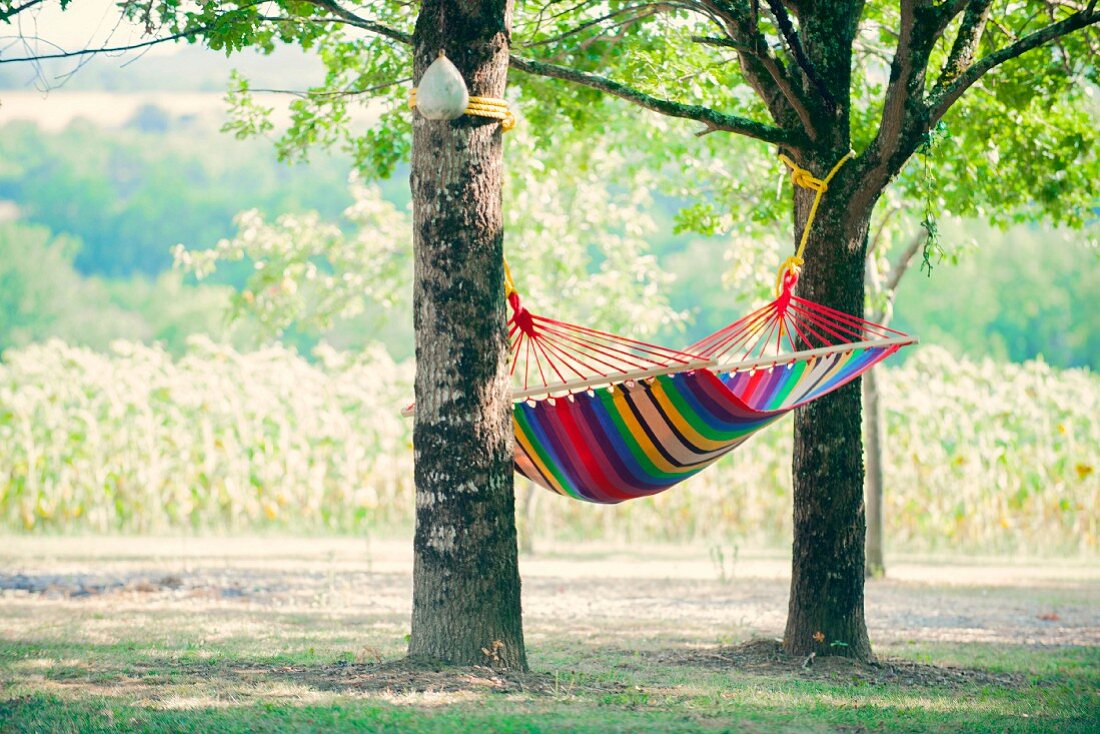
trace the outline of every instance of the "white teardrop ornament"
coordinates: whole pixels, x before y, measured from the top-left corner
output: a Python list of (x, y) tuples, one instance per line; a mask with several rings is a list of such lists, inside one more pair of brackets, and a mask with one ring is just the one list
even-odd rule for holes
[(464, 114), (469, 102), (468, 90), (460, 72), (443, 53), (430, 65), (422, 76), (416, 91), (416, 107), (424, 118), (435, 120), (453, 120)]

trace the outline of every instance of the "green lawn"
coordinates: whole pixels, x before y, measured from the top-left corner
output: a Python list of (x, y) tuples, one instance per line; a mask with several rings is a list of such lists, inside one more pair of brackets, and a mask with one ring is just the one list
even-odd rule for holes
[[(718, 608), (734, 608), (762, 590), (781, 589), (779, 580), (743, 578), (733, 582), (706, 581), (615, 584), (603, 579), (589, 597), (568, 596), (593, 579), (573, 565), (570, 578), (533, 572), (525, 592), (531, 673), (410, 668), (400, 663), (407, 626), (407, 573), (313, 558), (267, 566), (235, 556), (207, 557), (181, 564), (134, 554), (106, 559), (5, 557), (6, 568), (24, 569), (8, 575), (0, 603), (0, 732), (300, 732), (330, 730), (417, 732), (670, 732), (674, 731), (819, 732), (1095, 732), (1100, 731), (1100, 649), (1092, 644), (1092, 583), (974, 589), (974, 595), (994, 598), (988, 609), (1058, 607), (1058, 622), (1020, 621), (1037, 637), (1017, 643), (962, 640), (987, 633), (947, 624), (936, 633), (925, 633), (934, 617), (921, 617), (896, 634), (871, 626), (881, 664), (872, 667), (834, 659), (804, 662), (787, 658), (756, 624), (740, 622), (714, 630), (705, 611), (692, 615), (690, 602), (728, 594)], [(962, 599), (964, 589), (894, 582), (870, 608), (896, 628), (909, 622), (885, 603), (897, 595), (902, 607), (940, 592)], [(667, 592), (685, 599), (681, 617), (670, 618), (630, 594)], [(1050, 642), (1079, 622), (1085, 644)], [(981, 605), (966, 613), (965, 625), (980, 621)], [(559, 610), (587, 604), (582, 614), (566, 618)], [(600, 612), (623, 601), (630, 614)], [(1061, 633), (1043, 624), (1062, 624)]]

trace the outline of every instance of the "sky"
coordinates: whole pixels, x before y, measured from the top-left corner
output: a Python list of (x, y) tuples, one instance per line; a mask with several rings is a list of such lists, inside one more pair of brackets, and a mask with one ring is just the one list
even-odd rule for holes
[[(39, 53), (55, 53), (60, 50), (71, 51), (87, 47), (122, 46), (147, 40), (140, 25), (121, 20), (116, 0), (72, 0), (65, 11), (61, 11), (60, 0), (45, 0), (42, 6), (25, 11), (16, 16), (8, 27), (0, 27), (0, 59), (25, 56), (28, 50)], [(176, 52), (176, 48), (171, 45), (150, 48), (149, 53), (168, 54)]]

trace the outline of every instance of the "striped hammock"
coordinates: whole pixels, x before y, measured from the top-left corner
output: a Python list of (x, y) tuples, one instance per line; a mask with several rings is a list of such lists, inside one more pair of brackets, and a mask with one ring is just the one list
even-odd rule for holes
[(797, 273), (790, 274), (777, 300), (680, 352), (530, 314), (514, 291), (509, 294), (512, 372), (519, 386), (514, 394), (515, 468), (526, 478), (564, 496), (605, 504), (654, 495), (694, 475), (788, 412), (841, 387), (915, 339), (896, 331), (791, 295)]

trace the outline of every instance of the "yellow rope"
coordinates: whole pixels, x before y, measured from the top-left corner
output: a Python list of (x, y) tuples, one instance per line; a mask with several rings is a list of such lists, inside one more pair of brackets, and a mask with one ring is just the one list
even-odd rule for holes
[(784, 276), (787, 272), (798, 273), (804, 264), (803, 254), (808, 240), (809, 234), (821, 200), (828, 189), (828, 184), (844, 164), (855, 156), (854, 151), (850, 151), (840, 159), (823, 179), (819, 179), (813, 176), (811, 172), (798, 166), (793, 160), (784, 154), (779, 154), (779, 159), (791, 169), (791, 179), (794, 186), (814, 190), (816, 194), (804, 228), (796, 254), (786, 259), (781, 265), (777, 276), (776, 289), (777, 295), (781, 293)]
[[(511, 130), (515, 127), (516, 119), (514, 115), (510, 110), (507, 101), (503, 98), (471, 96), (464, 114), (499, 120), (503, 131), (506, 132)], [(415, 109), (417, 89), (412, 88), (409, 92), (409, 109)]]
[(505, 292), (506, 298), (517, 292), (507, 259), (503, 258), (505, 285)]
[(509, 108), (506, 100), (498, 98), (486, 97), (470, 97), (466, 113), (472, 115), (500, 120), (503, 133), (514, 129), (516, 122), (516, 118)]

